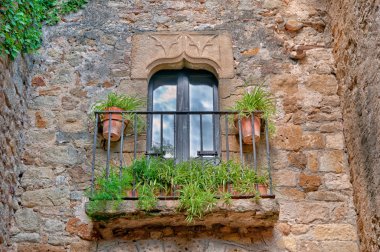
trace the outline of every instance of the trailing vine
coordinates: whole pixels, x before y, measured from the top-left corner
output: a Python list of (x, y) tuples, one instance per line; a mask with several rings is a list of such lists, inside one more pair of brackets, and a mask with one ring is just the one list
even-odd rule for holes
[(8, 55), (12, 60), (16, 58), (19, 53), (31, 53), (40, 48), (42, 41), (42, 28), (43, 24), (54, 25), (58, 23), (63, 15), (78, 11), (79, 9), (84, 7), (88, 0), (69, 0), (65, 1), (49, 0), (2, 0), (0, 3), (0, 56)]

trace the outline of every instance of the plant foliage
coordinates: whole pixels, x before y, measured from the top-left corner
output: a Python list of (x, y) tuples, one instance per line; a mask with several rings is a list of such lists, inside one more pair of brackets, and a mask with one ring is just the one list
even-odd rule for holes
[(0, 55), (8, 55), (12, 60), (16, 58), (19, 53), (31, 53), (40, 48), (42, 41), (42, 28), (43, 24), (52, 25), (57, 24), (62, 16), (72, 12), (76, 12), (86, 4), (89, 0), (69, 0), (58, 3), (58, 0), (2, 0), (0, 3)]
[[(109, 179), (106, 178), (104, 173), (97, 177), (94, 192), (87, 195), (91, 198), (90, 204), (94, 210), (101, 205), (104, 200), (114, 200), (119, 201), (125, 197), (130, 196), (130, 191), (135, 184), (138, 194), (138, 208), (144, 211), (151, 211), (157, 206), (157, 194), (170, 194), (174, 187), (179, 198), (179, 210), (185, 212), (187, 221), (192, 222), (194, 218), (201, 218), (215, 206), (217, 197), (221, 198), (228, 204), (233, 193), (243, 195), (250, 195), (257, 196), (257, 192), (255, 189), (255, 183), (267, 181), (267, 177), (259, 176), (250, 168), (242, 166), (234, 161), (215, 163), (209, 160), (194, 160), (183, 162), (176, 164), (173, 159), (155, 158), (152, 157), (148, 158), (144, 157), (134, 161), (130, 166), (122, 168), (122, 176), (114, 172), (110, 172)], [(226, 188), (229, 184), (229, 190)]]
[(91, 110), (92, 112), (97, 111), (103, 111), (110, 107), (117, 107), (125, 111), (133, 111), (139, 109), (142, 105), (143, 107), (144, 103), (143, 100), (136, 97), (134, 97), (122, 94), (118, 94), (112, 92), (108, 94), (107, 99), (98, 101), (92, 106)]
[[(268, 122), (269, 132), (274, 134), (275, 128), (273, 121), (273, 118), (276, 113), (276, 105), (274, 96), (263, 88), (263, 84), (253, 87), (250, 91), (243, 94), (242, 98), (236, 101), (234, 106), (230, 109), (239, 112), (239, 116), (245, 117), (249, 117), (253, 112), (258, 111), (263, 111), (261, 117)], [(248, 83), (245, 84), (248, 85)]]

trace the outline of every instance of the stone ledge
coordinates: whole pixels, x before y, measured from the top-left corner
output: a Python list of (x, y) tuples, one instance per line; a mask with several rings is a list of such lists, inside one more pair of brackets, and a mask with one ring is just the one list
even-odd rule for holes
[(137, 209), (137, 201), (129, 200), (122, 201), (116, 208), (115, 206), (116, 202), (110, 201), (105, 202), (104, 206), (100, 206), (97, 210), (90, 213), (89, 202), (86, 203), (86, 213), (94, 219), (94, 229), (99, 233), (102, 238), (113, 237), (116, 230), (138, 229), (151, 226), (158, 227), (182, 227), (201, 226), (205, 229), (211, 229), (214, 225), (226, 226), (232, 228), (270, 228), (274, 226), (279, 216), (279, 205), (275, 199), (260, 199), (257, 203), (251, 199), (234, 199), (228, 207), (220, 200), (212, 211), (204, 216), (203, 219), (196, 219), (191, 223), (187, 223), (185, 219), (186, 215), (182, 212), (177, 211), (179, 202), (175, 200), (160, 200), (156, 209), (150, 212), (141, 211)]

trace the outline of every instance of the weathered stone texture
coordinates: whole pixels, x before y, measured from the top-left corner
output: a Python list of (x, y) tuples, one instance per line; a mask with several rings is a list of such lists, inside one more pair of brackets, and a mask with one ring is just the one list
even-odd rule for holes
[(344, 123), (345, 140), (349, 157), (349, 163), (354, 191), (354, 200), (358, 214), (358, 226), (362, 251), (380, 251), (380, 146), (380, 131), (378, 125), (380, 125), (380, 102), (379, 98), (380, 90), (380, 74), (379, 70), (380, 60), (380, 49), (379, 45), (380, 37), (380, 1), (376, 0), (366, 1), (348, 1), (338, 0), (330, 2), (329, 14), (330, 18), (330, 27), (334, 39), (333, 50), (336, 61), (337, 77), (342, 100)]
[[(26, 107), (27, 85), (29, 81), (29, 73), (31, 70), (31, 63), (27, 57), (24, 58), (20, 57), (13, 62), (3, 56), (0, 59), (0, 155), (1, 159), (0, 164), (0, 251), (7, 250), (11, 242), (9, 238), (11, 223), (14, 217), (14, 213), (19, 207), (16, 197), (16, 193), (18, 182), (18, 177), (22, 171), (21, 166), (21, 155), (23, 148), (24, 140), (24, 129), (27, 123)], [(35, 223), (24, 224), (27, 230), (32, 231), (35, 229)]]
[[(31, 76), (31, 94), (27, 102), (31, 125), (25, 138), (27, 147), (23, 155), (25, 174), (20, 178), (21, 185), (16, 192), (21, 207), (11, 231), (15, 247), (21, 251), (46, 250), (94, 251), (94, 245), (99, 251), (155, 249), (201, 251), (257, 250), (282, 251), (304, 251), (308, 248), (334, 249), (334, 242), (353, 251), (357, 250), (351, 187), (344, 149), (342, 119), (339, 96), (341, 91), (335, 77), (334, 62), (330, 46), (331, 34), (325, 27), (327, 6), (324, 1), (287, 0), (237, 1), (182, 1), (152, 0), (123, 1), (89, 1), (84, 10), (66, 17), (56, 26), (44, 28), (44, 46), (34, 58), (35, 66)], [(83, 192), (90, 183), (91, 148), (93, 125), (87, 114), (91, 105), (112, 91), (147, 97), (147, 79), (132, 80), (133, 36), (146, 31), (168, 33), (199, 31), (209, 32), (222, 31), (231, 36), (234, 70), (234, 78), (221, 80), (219, 84), (219, 102), (221, 110), (227, 109), (247, 88), (243, 82), (251, 77), (268, 80), (263, 86), (275, 94), (278, 113), (275, 121), (277, 133), (271, 141), (272, 173), (276, 187), (274, 192), (280, 205), (280, 226), (266, 230), (237, 229), (227, 233), (229, 227), (215, 227), (216, 233), (203, 232), (205, 240), (196, 240), (197, 230), (184, 227), (177, 230), (160, 228), (129, 230), (128, 239), (135, 237), (142, 241), (93, 241), (92, 225), (85, 214)], [(97, 171), (101, 169), (107, 156), (99, 144), (97, 151)], [(0, 101), (17, 101), (17, 93), (7, 89), (3, 96), (0, 92)], [(259, 160), (266, 158), (263, 140), (258, 147)], [(126, 144), (124, 158), (128, 163), (133, 156), (130, 147)], [(145, 151), (145, 137), (139, 139), (139, 151)], [(37, 216), (35, 221), (20, 224), (28, 216)], [(230, 139), (237, 157), (238, 149), (231, 134)], [(188, 237), (196, 237), (182, 245), (183, 239)], [(118, 163), (117, 153), (113, 153), (111, 159)], [(215, 238), (225, 241), (209, 240), (220, 233), (224, 235)], [(5, 152), (12, 153), (12, 148), (4, 147)], [(177, 237), (169, 242), (164, 237)], [(131, 144), (131, 137), (124, 141)], [(333, 234), (327, 237), (324, 232)]]

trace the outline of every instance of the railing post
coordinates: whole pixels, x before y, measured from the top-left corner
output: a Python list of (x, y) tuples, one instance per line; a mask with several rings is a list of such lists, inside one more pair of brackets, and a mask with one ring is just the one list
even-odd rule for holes
[(109, 112), (109, 116), (108, 125), (109, 125), (108, 132), (107, 151), (107, 155), (106, 170), (106, 177), (108, 180), (110, 171), (109, 172), (110, 166), (110, 145), (111, 139), (112, 123), (112, 114), (113, 113)]
[(160, 113), (160, 153), (162, 156), (163, 150), (163, 113)]
[(133, 122), (134, 128), (134, 160), (136, 159), (137, 153), (137, 114), (134, 114), (134, 124)]
[(253, 164), (254, 168), (256, 175), (257, 173), (257, 162), (256, 151), (255, 134), (255, 122), (254, 124), (255, 118), (254, 119), (255, 115), (254, 111), (251, 115), (252, 132), (252, 137), (253, 153), (253, 159), (254, 157)]
[(238, 116), (238, 120), (239, 136), (239, 144), (240, 156), (240, 160), (243, 167), (244, 165), (243, 153), (242, 138), (242, 131), (241, 118), (239, 114)]
[(266, 119), (265, 122), (265, 126), (266, 144), (266, 151), (268, 171), (269, 182), (270, 190), (270, 195), (273, 195), (273, 187), (271, 174), (270, 159), (270, 154), (269, 137), (269, 132), (268, 119)]
[(124, 117), (124, 112), (122, 112), (122, 126), (121, 131), (120, 148), (120, 158), (119, 177), (121, 181), (122, 177), (122, 173), (123, 159), (123, 153), (124, 137), (124, 125), (125, 127), (124, 122), (125, 118)]
[(229, 136), (228, 121), (228, 114), (225, 114), (225, 126), (226, 142), (226, 160), (229, 161)]
[(95, 120), (94, 133), (93, 142), (92, 155), (92, 159), (91, 176), (91, 195), (93, 194), (94, 186), (94, 180), (95, 166), (96, 150), (97, 134), (98, 128), (98, 124), (99, 114), (95, 112)]

